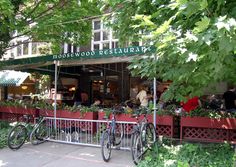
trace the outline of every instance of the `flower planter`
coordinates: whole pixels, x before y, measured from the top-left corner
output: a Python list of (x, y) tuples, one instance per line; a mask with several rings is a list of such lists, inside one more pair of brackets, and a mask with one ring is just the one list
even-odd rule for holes
[(18, 107), (8, 106), (0, 106), (1, 119), (0, 117), (0, 119), (5, 120), (11, 122), (20, 121), (24, 121), (23, 115), (30, 115), (32, 116), (30, 121), (32, 122), (34, 121), (35, 113), (35, 109)]
[(59, 112), (58, 110), (59, 116), (60, 118), (64, 118), (77, 119), (82, 119), (93, 120), (97, 120), (98, 116), (98, 112), (91, 112), (81, 113), (80, 111), (74, 112), (72, 112), (64, 110), (60, 110)]
[(29, 108), (18, 107), (8, 106), (0, 106), (0, 112), (7, 113), (23, 114), (30, 115), (34, 115), (35, 113), (35, 109)]
[[(54, 110), (46, 110), (42, 109), (38, 112), (41, 113), (39, 115), (46, 117), (54, 117)], [(59, 117), (59, 113), (58, 110), (56, 116)]]
[[(174, 134), (174, 117), (169, 115), (164, 115), (162, 116), (157, 116), (156, 119), (156, 129), (157, 133), (159, 136), (163, 136), (173, 138)], [(150, 120), (153, 122), (153, 116), (152, 118), (151, 116), (152, 119), (149, 119)]]
[(180, 138), (183, 139), (212, 142), (222, 142), (227, 141), (231, 143), (236, 143), (236, 119), (230, 118), (224, 118), (218, 119), (203, 117), (182, 117), (181, 120), (181, 133)]

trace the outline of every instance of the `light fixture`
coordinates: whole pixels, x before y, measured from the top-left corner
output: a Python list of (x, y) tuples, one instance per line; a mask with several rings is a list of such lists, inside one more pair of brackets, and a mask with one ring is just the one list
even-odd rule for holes
[(101, 72), (100, 74), (101, 78), (103, 76), (103, 72)]
[(22, 89), (25, 90), (29, 87), (27, 86), (21, 86)]
[(75, 87), (71, 87), (70, 89), (69, 87), (69, 91), (75, 91), (76, 88)]

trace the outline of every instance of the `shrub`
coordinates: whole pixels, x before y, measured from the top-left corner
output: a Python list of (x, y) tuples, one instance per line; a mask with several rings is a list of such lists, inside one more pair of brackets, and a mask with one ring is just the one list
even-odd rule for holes
[(140, 167), (177, 167), (231, 167), (235, 167), (235, 154), (234, 150), (230, 145), (225, 143), (223, 144), (210, 144), (188, 143), (184, 143), (181, 145), (173, 145), (173, 144), (165, 142), (161, 144), (160, 143), (155, 145), (152, 151), (149, 151), (145, 156), (146, 158), (137, 166)]

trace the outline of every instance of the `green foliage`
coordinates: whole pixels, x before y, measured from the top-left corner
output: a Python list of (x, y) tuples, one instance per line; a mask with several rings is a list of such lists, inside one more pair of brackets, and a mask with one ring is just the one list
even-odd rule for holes
[(11, 128), (8, 122), (4, 121), (0, 121), (0, 148), (2, 148), (6, 146), (7, 144), (7, 136), (10, 129)]
[(79, 45), (87, 43), (91, 37), (91, 23), (88, 17), (95, 16), (100, 14), (100, 10), (98, 5), (98, 1), (59, 0), (38, 1), (32, 0), (20, 0), (16, 1), (10, 0), (2, 0), (0, 3), (0, 17), (0, 56), (2, 56), (7, 49), (13, 47), (8, 43), (14, 38), (11, 34), (15, 30), (19, 33), (16, 35), (20, 37), (25, 35), (29, 36), (32, 40), (37, 42), (39, 41), (48, 42), (52, 44), (52, 48), (53, 52), (59, 52), (61, 43), (65, 42), (74, 44)]
[(6, 101), (0, 101), (0, 106), (18, 107), (27, 108), (32, 108), (33, 106), (30, 102), (26, 101), (18, 100), (10, 100)]
[(186, 113), (186, 116), (195, 117), (206, 117), (218, 119), (221, 118), (236, 118), (236, 113), (233, 113), (232, 111), (232, 113), (224, 111), (219, 111), (207, 109), (201, 108), (200, 107), (196, 109), (191, 111), (190, 113)]
[(235, 55), (236, 51), (236, 1), (232, 0), (222, 1), (224, 0), (172, 0), (174, 1), (165, 0), (159, 1), (140, 0), (138, 1), (106, 1), (105, 5), (109, 6), (116, 12), (114, 16), (117, 24), (112, 25), (120, 36), (120, 40), (125, 40), (134, 41), (141, 40), (149, 46), (152, 41), (156, 48), (156, 54), (141, 56), (133, 60), (129, 68), (133, 74), (151, 79), (155, 77), (159, 78), (164, 81), (173, 81), (168, 90), (164, 96), (164, 100), (176, 99), (181, 102), (186, 95), (192, 97), (202, 95), (206, 87), (211, 83), (215, 83), (223, 81), (230, 83), (236, 83), (236, 59)]
[(233, 148), (228, 144), (214, 144), (184, 143), (181, 145), (173, 145), (172, 142), (167, 141), (163, 140), (165, 141), (161, 144), (155, 145), (152, 151), (147, 153), (146, 158), (137, 167), (147, 167), (145, 166), (153, 167), (157, 167), (155, 166), (162, 167), (223, 167), (221, 166), (229, 167), (233, 167), (235, 164), (235, 153)]
[(109, 118), (111, 113), (112, 113), (112, 109), (110, 108), (103, 108), (103, 110), (105, 113), (105, 118)]

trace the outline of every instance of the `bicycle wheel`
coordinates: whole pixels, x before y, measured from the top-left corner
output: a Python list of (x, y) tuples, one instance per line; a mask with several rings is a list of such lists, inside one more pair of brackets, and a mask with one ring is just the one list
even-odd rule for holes
[(111, 143), (110, 134), (107, 129), (106, 131), (104, 131), (102, 135), (101, 146), (101, 150), (102, 156), (104, 161), (107, 162), (110, 160), (111, 154)]
[(45, 120), (44, 122), (40, 122), (38, 126), (35, 131), (35, 138), (38, 140), (42, 141), (46, 139), (47, 137), (48, 139), (48, 130)]
[(141, 134), (137, 131), (133, 133), (131, 137), (131, 149), (132, 159), (135, 165), (137, 165), (139, 163), (143, 156), (143, 152), (142, 143), (140, 135)]
[(19, 149), (24, 143), (27, 137), (27, 130), (25, 126), (20, 124), (18, 125), (17, 125), (12, 129), (8, 135), (8, 139), (7, 143), (9, 148), (15, 150)]
[(146, 142), (145, 143), (147, 144), (148, 148), (152, 148), (151, 147), (154, 143), (156, 140), (156, 131), (154, 126), (153, 123), (148, 123), (147, 125), (146, 123), (146, 127), (145, 130), (146, 128), (145, 138)]
[(122, 124), (116, 124), (115, 133), (115, 138), (114, 143), (115, 145), (119, 145), (121, 142), (124, 136), (124, 125)]

